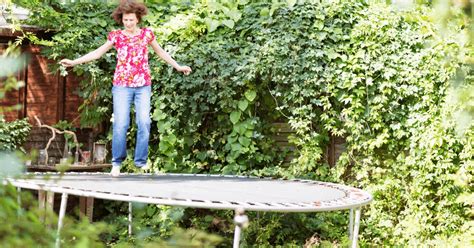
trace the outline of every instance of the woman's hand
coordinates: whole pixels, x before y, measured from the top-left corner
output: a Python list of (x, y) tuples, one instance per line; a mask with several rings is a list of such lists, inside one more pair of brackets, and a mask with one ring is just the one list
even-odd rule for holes
[(60, 64), (65, 67), (71, 67), (77, 64), (72, 60), (68, 59), (64, 59), (60, 61)]
[(188, 66), (179, 66), (177, 69), (177, 71), (184, 73), (185, 75), (189, 75), (192, 71), (190, 67)]

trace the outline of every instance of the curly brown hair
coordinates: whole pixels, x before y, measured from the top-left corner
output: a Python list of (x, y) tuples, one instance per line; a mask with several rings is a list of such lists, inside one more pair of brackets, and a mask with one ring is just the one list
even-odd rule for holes
[(111, 16), (118, 24), (123, 25), (122, 18), (124, 13), (125, 14), (135, 13), (139, 23), (141, 22), (143, 16), (145, 16), (148, 12), (148, 10), (144, 3), (138, 2), (134, 0), (121, 0), (119, 5), (113, 12)]

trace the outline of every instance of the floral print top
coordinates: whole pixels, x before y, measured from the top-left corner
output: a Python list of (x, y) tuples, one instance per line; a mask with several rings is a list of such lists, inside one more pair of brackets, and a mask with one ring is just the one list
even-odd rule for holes
[(115, 86), (130, 87), (139, 87), (151, 85), (151, 80), (150, 71), (148, 63), (148, 46), (155, 38), (155, 37), (151, 29), (147, 28), (140, 29), (139, 34), (133, 36), (125, 34), (123, 30), (117, 30), (111, 31), (108, 35), (108, 40), (113, 43), (117, 51), (117, 63), (114, 75), (113, 84)]

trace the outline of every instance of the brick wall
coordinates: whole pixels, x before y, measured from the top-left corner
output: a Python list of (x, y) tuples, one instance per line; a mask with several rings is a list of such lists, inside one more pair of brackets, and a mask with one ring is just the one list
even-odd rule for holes
[(27, 46), (24, 51), (30, 54), (31, 58), (28, 64), (27, 71), (26, 90), (27, 88), (26, 117), (30, 117), (30, 122), (34, 123), (32, 118), (35, 114), (41, 119), (43, 123), (51, 125), (56, 123), (59, 119), (57, 115), (58, 105), (58, 95), (61, 89), (57, 86), (60, 79), (57, 74), (53, 73), (48, 70), (48, 63), (53, 63), (40, 55), (40, 48), (36, 46)]
[[(25, 82), (25, 86), (18, 91), (12, 91), (8, 93), (4, 99), (0, 100), (1, 106), (12, 106), (20, 104), (21, 109), (4, 113), (5, 119), (11, 121), (28, 117), (31, 124), (36, 124), (33, 117), (38, 116), (44, 124), (52, 125), (56, 123), (60, 120), (66, 120), (74, 123), (77, 128), (79, 126), (78, 117), (78, 107), (82, 104), (83, 100), (75, 93), (79, 88), (79, 80), (76, 76), (61, 77), (58, 73), (50, 71), (47, 64), (58, 63), (47, 59), (41, 55), (41, 47), (34, 45), (25, 45), (21, 48), (24, 53), (29, 54), (30, 58), (26, 67), (17, 73), (17, 79)], [(7, 43), (0, 43), (0, 49), (5, 48)]]

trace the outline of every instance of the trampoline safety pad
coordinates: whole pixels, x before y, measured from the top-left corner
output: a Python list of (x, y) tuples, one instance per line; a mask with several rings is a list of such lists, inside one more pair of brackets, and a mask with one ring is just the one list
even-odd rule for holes
[(66, 173), (62, 175), (55, 173), (29, 173), (20, 178), (6, 180), (18, 187), (106, 199), (178, 206), (217, 209), (242, 209), (254, 211), (301, 212), (310, 212), (352, 209), (371, 203), (372, 197), (368, 192), (352, 187), (339, 184), (307, 180), (289, 180), (236, 176), (188, 174), (123, 174), (118, 177), (112, 177), (107, 173)]

